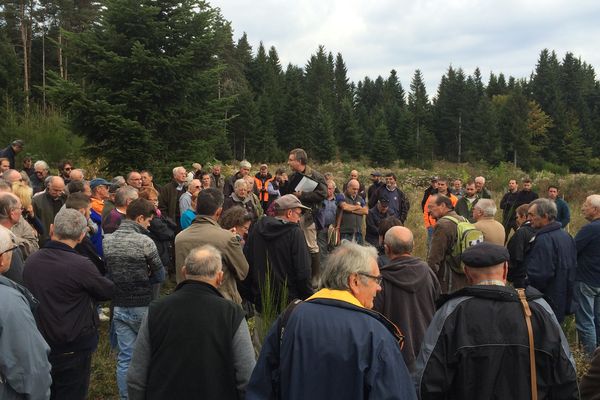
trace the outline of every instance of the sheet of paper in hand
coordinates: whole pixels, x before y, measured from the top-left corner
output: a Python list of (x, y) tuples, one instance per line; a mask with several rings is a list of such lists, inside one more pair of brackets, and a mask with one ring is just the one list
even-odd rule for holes
[(295, 191), (300, 192), (313, 192), (318, 185), (318, 182), (306, 176), (304, 176), (298, 184), (295, 189)]

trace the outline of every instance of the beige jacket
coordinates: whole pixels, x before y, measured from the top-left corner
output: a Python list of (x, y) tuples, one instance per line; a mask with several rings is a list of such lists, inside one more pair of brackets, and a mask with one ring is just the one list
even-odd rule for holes
[(239, 241), (233, 233), (220, 227), (216, 221), (208, 217), (202, 216), (197, 216), (190, 226), (178, 234), (175, 239), (175, 252), (176, 278), (178, 283), (184, 280), (181, 270), (185, 259), (191, 250), (202, 245), (209, 244), (218, 249), (222, 253), (222, 258), (224, 275), (222, 284), (218, 289), (221, 294), (226, 298), (236, 303), (241, 304), (241, 297), (237, 289), (237, 281), (241, 281), (245, 279), (248, 273), (249, 267), (244, 255)]
[(505, 246), (505, 229), (503, 225), (497, 221), (492, 217), (483, 217), (473, 225), (482, 232), (484, 237), (484, 241), (500, 245), (501, 246)]
[(23, 216), (21, 216), (18, 223), (13, 226), (11, 230), (16, 237), (16, 243), (20, 248), (23, 255), (23, 259), (25, 259), (31, 254), (39, 249), (38, 237), (37, 232), (25, 219)]

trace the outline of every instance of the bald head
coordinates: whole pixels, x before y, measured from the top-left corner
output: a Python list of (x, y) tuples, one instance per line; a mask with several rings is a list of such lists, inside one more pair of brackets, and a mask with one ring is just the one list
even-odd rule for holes
[(384, 238), (384, 242), (386, 254), (391, 259), (397, 258), (398, 256), (410, 254), (412, 253), (414, 246), (414, 238), (412, 232), (408, 228), (401, 226), (394, 226), (387, 231)]
[(349, 196), (354, 197), (358, 194), (359, 189), (360, 185), (357, 179), (351, 179), (347, 184), (346, 191)]
[(65, 187), (64, 181), (61, 177), (57, 176), (52, 176), (49, 180), (47, 188), (48, 193), (51, 198), (56, 199), (62, 195), (64, 191)]
[(22, 180), (22, 176), (21, 175), (18, 171), (13, 169), (8, 169), (10, 170), (5, 171), (2, 176), (5, 181), (11, 185), (15, 182)]
[(70, 173), (69, 177), (71, 181), (83, 181), (84, 179), (84, 174), (82, 169), (73, 169)]

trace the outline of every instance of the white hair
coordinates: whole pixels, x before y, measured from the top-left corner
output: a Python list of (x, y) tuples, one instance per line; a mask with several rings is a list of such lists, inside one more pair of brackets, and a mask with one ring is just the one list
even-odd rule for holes
[(40, 167), (44, 169), (45, 170), (49, 170), (49, 166), (48, 165), (45, 161), (41, 160), (39, 160), (34, 163), (34, 169)]
[(479, 200), (474, 206), (474, 208), (480, 209), (485, 217), (494, 217), (497, 211), (497, 208), (493, 200), (489, 199), (479, 199)]
[(321, 287), (337, 290), (348, 290), (349, 286), (348, 279), (351, 274), (371, 274), (372, 262), (376, 262), (377, 258), (377, 250), (371, 246), (362, 246), (352, 242), (347, 241), (343, 241), (341, 245), (332, 253), (329, 256), (322, 274), (321, 283)]
[(587, 200), (591, 206), (597, 208), (600, 212), (600, 195), (598, 194), (593, 194), (589, 196), (588, 195)]
[(174, 168), (173, 168), (172, 172), (173, 176), (177, 175), (178, 171), (183, 170), (185, 171), (185, 168), (182, 166), (178, 166)]

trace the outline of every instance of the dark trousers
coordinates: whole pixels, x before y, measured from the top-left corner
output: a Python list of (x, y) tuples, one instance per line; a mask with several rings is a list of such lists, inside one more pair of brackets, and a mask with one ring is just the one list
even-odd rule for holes
[(48, 357), (52, 367), (51, 372), (52, 380), (50, 400), (57, 400), (68, 399), (73, 400), (86, 399), (90, 380), (92, 352), (90, 351), (59, 354), (52, 354)]

